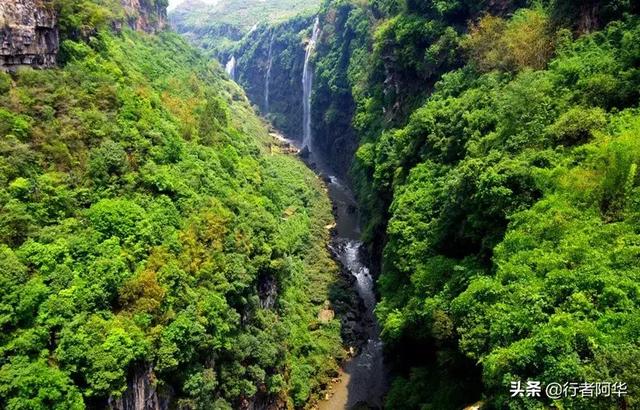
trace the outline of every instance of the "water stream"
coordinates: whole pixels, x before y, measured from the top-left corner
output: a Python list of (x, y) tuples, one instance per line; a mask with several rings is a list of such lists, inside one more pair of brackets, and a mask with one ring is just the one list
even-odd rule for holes
[[(356, 201), (350, 189), (337, 178), (329, 173), (328, 186), (329, 194), (334, 206), (336, 221), (336, 234), (331, 241), (331, 248), (334, 254), (348, 272), (356, 278), (354, 285), (358, 295), (364, 303), (365, 310), (362, 319), (367, 339), (359, 353), (345, 364), (339, 382), (332, 385), (329, 400), (321, 402), (318, 406), (320, 410), (350, 409), (357, 405), (363, 405), (369, 408), (382, 408), (382, 399), (387, 389), (386, 370), (383, 359), (383, 346), (380, 336), (380, 329), (374, 314), (376, 299), (374, 288), (374, 280), (367, 265), (367, 260), (362, 251), (363, 245), (359, 239), (361, 235)], [(328, 171), (319, 160), (314, 159), (321, 173)]]
[(303, 86), (303, 138), (302, 142), (303, 146), (311, 150), (311, 96), (313, 84), (313, 71), (310, 65), (310, 60), (315, 48), (320, 32), (320, 24), (318, 16), (314, 23), (312, 36), (307, 45), (306, 50), (305, 57), (302, 80)]
[(226, 72), (232, 80), (236, 80), (235, 76), (236, 68), (236, 60), (235, 56), (231, 56), (225, 67)]
[(273, 61), (272, 54), (273, 45), (275, 33), (272, 32), (269, 43), (268, 50), (268, 58), (265, 82), (264, 105), (265, 109), (264, 113), (267, 114), (269, 113), (269, 104), (270, 82)]
[[(317, 152), (309, 152), (306, 161), (312, 169), (326, 181), (329, 195), (333, 205), (336, 224), (330, 247), (334, 256), (355, 279), (354, 285), (358, 296), (362, 299), (365, 309), (362, 316), (362, 326), (365, 330), (366, 340), (358, 354), (344, 364), (338, 382), (332, 384), (329, 399), (318, 403), (319, 410), (350, 410), (356, 405), (372, 409), (382, 408), (384, 394), (387, 390), (387, 370), (384, 364), (383, 344), (380, 338), (380, 328), (374, 314), (376, 303), (374, 280), (367, 265), (367, 259), (362, 250), (360, 219), (356, 200), (349, 187), (338, 178)], [(293, 145), (297, 145), (289, 140), (284, 140)]]
[[(311, 94), (313, 86), (313, 72), (310, 61), (320, 34), (319, 18), (316, 18), (311, 39), (307, 45), (302, 79), (303, 87), (303, 131), (302, 146), (307, 164), (326, 181), (329, 195), (333, 205), (336, 222), (335, 233), (332, 238), (330, 246), (335, 258), (341, 263), (345, 270), (355, 278), (354, 286), (358, 296), (363, 301), (364, 309), (361, 319), (366, 339), (357, 354), (345, 363), (337, 382), (331, 385), (328, 399), (317, 404), (320, 410), (334, 410), (358, 408), (382, 408), (383, 398), (387, 388), (387, 374), (383, 358), (383, 346), (380, 336), (380, 329), (374, 314), (376, 299), (373, 279), (363, 252), (357, 202), (348, 186), (341, 181), (323, 159), (320, 152), (313, 151), (313, 139), (311, 133)], [(268, 57), (271, 61), (271, 44)], [(291, 144), (296, 145), (291, 141), (284, 140)]]

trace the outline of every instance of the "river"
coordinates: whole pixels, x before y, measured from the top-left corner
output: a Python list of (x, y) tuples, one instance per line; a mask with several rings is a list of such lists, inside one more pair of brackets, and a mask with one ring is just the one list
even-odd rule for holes
[[(330, 246), (333, 255), (355, 279), (354, 284), (358, 296), (362, 299), (365, 310), (362, 315), (362, 326), (365, 330), (366, 340), (358, 353), (343, 365), (339, 379), (336, 383), (332, 383), (329, 398), (318, 403), (318, 410), (363, 409), (382, 409), (384, 395), (387, 390), (387, 370), (384, 364), (383, 345), (380, 336), (380, 328), (374, 314), (376, 303), (374, 280), (367, 265), (367, 259), (362, 251), (363, 245), (360, 240), (361, 234), (357, 202), (349, 187), (335, 175), (321, 158), (310, 152), (305, 161), (313, 171), (325, 180), (333, 206), (336, 225)], [(295, 146), (297, 143), (278, 137), (286, 142)]]

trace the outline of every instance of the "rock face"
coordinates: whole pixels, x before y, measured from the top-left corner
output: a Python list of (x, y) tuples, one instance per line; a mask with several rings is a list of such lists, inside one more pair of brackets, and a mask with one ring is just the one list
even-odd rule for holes
[(128, 383), (126, 391), (118, 398), (110, 397), (108, 401), (108, 409), (113, 410), (168, 410), (171, 399), (171, 392), (159, 392), (154, 384), (155, 376), (153, 369), (148, 366), (141, 366), (133, 369), (128, 379)]
[(45, 0), (1, 0), (0, 5), (0, 70), (13, 71), (20, 67), (46, 68), (55, 66), (59, 43), (59, 38), (57, 26), (57, 19), (49, 1)]
[(167, 0), (120, 0), (128, 17), (128, 23), (131, 28), (138, 31), (143, 31), (149, 33), (154, 33), (163, 30), (167, 25), (167, 11), (166, 13), (167, 4)]
[[(236, 80), (243, 88), (249, 98), (265, 117), (269, 118), (274, 126), (288, 138), (294, 140), (301, 140), (303, 129), (303, 111), (302, 107), (303, 91), (302, 76), (305, 57), (305, 46), (300, 39), (309, 38), (314, 18), (298, 17), (272, 27), (263, 24), (250, 34), (244, 37), (234, 50), (237, 59)], [(230, 57), (230, 52), (217, 55), (219, 61), (226, 62)], [(269, 89), (269, 95), (266, 99), (265, 91)], [(266, 87), (267, 78), (271, 86)]]

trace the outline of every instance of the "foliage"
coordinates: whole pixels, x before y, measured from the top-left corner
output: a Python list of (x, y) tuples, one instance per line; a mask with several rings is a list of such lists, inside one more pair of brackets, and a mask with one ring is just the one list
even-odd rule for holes
[[(456, 409), (482, 399), (489, 408), (609, 409), (638, 407), (638, 298), (639, 146), (640, 25), (637, 2), (610, 0), (488, 1), (326, 0), (319, 11), (322, 32), (313, 61), (316, 75), (313, 97), (314, 129), (321, 147), (343, 172), (353, 157), (351, 176), (367, 224), (363, 234), (380, 266), (378, 317), (393, 378), (385, 407), (392, 409)], [(59, 315), (35, 316), (53, 286), (65, 290), (46, 306), (72, 306), (82, 300), (81, 308), (62, 310), (66, 315), (108, 313), (83, 320), (96, 328), (108, 321), (110, 328), (93, 337), (92, 328), (75, 330), (96, 346), (89, 361), (70, 350), (57, 370), (78, 379), (76, 365), (96, 369), (92, 379), (83, 379), (80, 394), (117, 394), (122, 388), (117, 370), (101, 353), (108, 337), (120, 362), (129, 363), (156, 351), (153, 361), (162, 380), (178, 380), (182, 403), (218, 406), (262, 390), (288, 394), (295, 406), (302, 406), (318, 384), (324, 357), (337, 355), (337, 324), (313, 327), (314, 310), (324, 299), (328, 278), (311, 255), (322, 254), (315, 239), (327, 234), (314, 221), (328, 209), (311, 206), (319, 196), (295, 178), (298, 170), (281, 157), (269, 160), (243, 131), (234, 108), (247, 106), (192, 89), (193, 81), (170, 81), (160, 65), (137, 60), (154, 85), (127, 90), (92, 86), (102, 106), (81, 118), (103, 127), (65, 127), (62, 139), (33, 150), (29, 143), (57, 133), (40, 129), (38, 120), (52, 115), (29, 94), (12, 92), (3, 107), (2, 178), (6, 183), (0, 232), (9, 268), (3, 283), (13, 283), (3, 300), (3, 350), (37, 364), (49, 329), (73, 323)], [(303, 50), (313, 19), (306, 14), (274, 26), (261, 25), (237, 43), (249, 27), (215, 26), (211, 37), (230, 37), (232, 41), (213, 44), (208, 34), (191, 30), (222, 59), (237, 56), (239, 81), (277, 127), (297, 136)], [(509, 397), (510, 381), (552, 382), (621, 381), (629, 383), (629, 396), (617, 400), (558, 400)], [(77, 59), (95, 63), (111, 46), (103, 39), (88, 47), (74, 43), (65, 49)], [(275, 309), (261, 309), (256, 286), (274, 279), (282, 289)], [(274, 95), (284, 106), (263, 107), (269, 46), (274, 46)], [(92, 183), (68, 187), (62, 174), (80, 164)], [(144, 79), (121, 59), (101, 71), (117, 77), (124, 70), (137, 81)], [(101, 151), (74, 157), (71, 142)], [(122, 226), (111, 224), (121, 208), (129, 210)], [(62, 232), (84, 232), (81, 240), (68, 241)], [(33, 320), (51, 327), (22, 334), (12, 329), (38, 329)], [(226, 97), (243, 100), (238, 91), (228, 87)], [(197, 120), (203, 111), (217, 120), (210, 123)], [(32, 107), (30, 111), (14, 109), (16, 102)], [(42, 170), (43, 160), (56, 165)], [(99, 272), (96, 281), (84, 272)], [(319, 273), (307, 281), (306, 271)], [(164, 106), (177, 122), (157, 107)], [(213, 348), (217, 356), (203, 358)], [(112, 118), (100, 113), (117, 111)]]
[[(109, 399), (127, 394), (128, 382), (143, 367), (160, 391), (172, 389), (176, 403), (191, 408), (227, 408), (262, 391), (286, 404), (301, 407), (312, 400), (337, 366), (335, 358), (342, 357), (339, 322), (318, 325), (317, 316), (336, 284), (337, 268), (325, 248), (332, 210), (318, 179), (295, 158), (276, 153), (263, 122), (258, 119), (237, 86), (229, 81), (216, 63), (209, 63), (175, 34), (146, 35), (125, 30), (117, 35), (100, 28), (116, 12), (102, 2), (59, 2), (64, 30), (92, 28), (86, 42), (68, 39), (61, 45), (68, 60), (63, 68), (45, 71), (22, 70), (12, 77), (1, 74), (0, 117), (0, 398), (0, 407), (10, 409), (103, 407)], [(265, 306), (262, 286), (265, 281), (276, 284), (277, 297), (272, 305)]]
[[(567, 381), (636, 380), (637, 366), (629, 359), (638, 356), (636, 271), (633, 265), (637, 226), (634, 197), (638, 184), (636, 131), (638, 112), (638, 17), (621, 15), (638, 10), (630, 2), (571, 2), (373, 1), (326, 1), (321, 11), (322, 36), (317, 48), (313, 103), (314, 129), (323, 150), (339, 168), (354, 158), (351, 174), (363, 211), (365, 239), (381, 264), (377, 313), (394, 379), (386, 403), (387, 408), (460, 408), (482, 398), (490, 408), (611, 408), (617, 403), (595, 400), (557, 401), (507, 397), (511, 380)], [(638, 406), (633, 396), (620, 405)], [(343, 159), (338, 151), (350, 152)]]
[(522, 70), (526, 68), (543, 69), (553, 52), (553, 42), (549, 20), (543, 9), (521, 9), (509, 20), (489, 15), (481, 18), (479, 22), (472, 26), (464, 44), (479, 70), (484, 72), (499, 69), (510, 71)]
[(225, 53), (247, 35), (249, 35), (258, 28), (264, 29), (269, 26), (287, 22), (299, 15), (309, 15), (317, 10), (320, 0), (228, 0), (223, 2), (203, 3), (185, 3), (180, 5), (169, 14), (170, 20), (178, 32), (185, 35), (196, 45), (207, 51), (216, 55)]
[[(478, 60), (464, 69), (445, 74), (423, 106), (413, 112), (405, 126), (387, 131), (357, 152), (361, 166), (369, 167), (374, 192), (392, 193), (379, 288), (382, 297), (377, 310), (388, 352), (408, 352), (394, 357), (393, 365), (401, 378), (393, 384), (387, 404), (388, 408), (450, 408), (464, 389), (469, 404), (478, 392), (478, 379), (452, 374), (451, 369), (472, 361), (478, 363), (486, 402), (496, 408), (539, 408), (545, 401), (508, 397), (509, 382), (519, 380), (562, 381), (635, 379), (633, 364), (624, 365), (612, 358), (637, 356), (635, 323), (639, 310), (634, 263), (636, 234), (635, 193), (638, 182), (637, 115), (637, 95), (627, 84), (639, 71), (624, 55), (627, 48), (624, 38), (635, 38), (639, 26), (636, 18), (625, 21), (612, 23), (602, 32), (564, 43), (556, 58), (544, 65), (512, 63), (517, 73), (477, 72)], [(481, 47), (480, 35), (509, 44), (508, 27), (536, 10), (517, 12), (510, 21), (486, 16), (472, 32), (470, 42)], [(480, 54), (482, 70), (506, 69), (508, 53)], [(432, 371), (451, 381), (430, 394), (409, 395), (432, 379)], [(557, 402), (563, 408), (611, 408), (611, 401), (583, 400)], [(602, 88), (601, 98), (588, 98), (588, 84)], [(625, 405), (636, 406), (632, 392)]]

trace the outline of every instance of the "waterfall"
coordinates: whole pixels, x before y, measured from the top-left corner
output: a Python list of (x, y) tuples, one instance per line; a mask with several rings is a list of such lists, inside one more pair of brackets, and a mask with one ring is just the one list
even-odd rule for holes
[(231, 56), (230, 60), (226, 63), (225, 70), (231, 79), (235, 81), (236, 61), (235, 56)]
[(319, 19), (317, 16), (313, 28), (313, 34), (306, 48), (305, 59), (302, 80), (303, 86), (303, 146), (311, 150), (312, 141), (311, 138), (311, 95), (313, 83), (313, 72), (310, 66), (310, 59), (314, 50), (320, 33)]
[(268, 48), (268, 59), (266, 75), (265, 82), (265, 86), (264, 105), (265, 109), (264, 113), (267, 114), (269, 113), (269, 102), (270, 84), (270, 80), (273, 60), (272, 57), (272, 51), (275, 33), (272, 32)]

